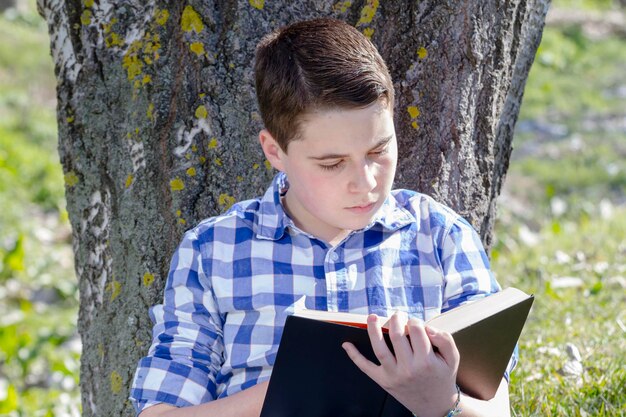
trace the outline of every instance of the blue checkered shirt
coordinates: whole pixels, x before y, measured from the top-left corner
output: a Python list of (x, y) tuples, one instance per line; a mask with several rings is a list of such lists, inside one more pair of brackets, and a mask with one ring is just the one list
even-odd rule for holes
[(284, 211), (280, 200), (289, 187), (285, 175), (281, 173), (276, 176), (271, 186), (262, 198), (237, 203), (225, 214), (205, 220), (187, 232), (173, 257), (162, 304), (154, 306), (150, 312), (154, 324), (152, 345), (147, 356), (139, 361), (130, 397), (138, 413), (148, 406), (161, 403), (183, 406), (195, 405), (230, 395), (269, 379), (286, 318), (297, 305), (312, 309), (390, 316), (397, 310), (425, 320), (468, 301), (483, 297), (500, 289), (490, 272), (488, 259), (474, 229), (456, 213), (425, 195), (405, 190), (393, 191), (368, 227), (351, 233), (340, 243), (334, 247), (298, 229)]

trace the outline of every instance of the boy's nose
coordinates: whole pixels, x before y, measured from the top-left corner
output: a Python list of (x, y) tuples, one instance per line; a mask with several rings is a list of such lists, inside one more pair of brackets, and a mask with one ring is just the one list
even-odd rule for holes
[(375, 175), (374, 168), (371, 163), (363, 162), (355, 169), (350, 185), (349, 191), (356, 193), (368, 192), (375, 188), (376, 184), (377, 184)]

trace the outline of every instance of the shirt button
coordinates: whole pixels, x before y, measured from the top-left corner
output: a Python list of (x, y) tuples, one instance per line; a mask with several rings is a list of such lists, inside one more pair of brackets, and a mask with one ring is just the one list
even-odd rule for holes
[(339, 255), (335, 252), (332, 252), (331, 255), (331, 259), (334, 263), (335, 262), (339, 259)]

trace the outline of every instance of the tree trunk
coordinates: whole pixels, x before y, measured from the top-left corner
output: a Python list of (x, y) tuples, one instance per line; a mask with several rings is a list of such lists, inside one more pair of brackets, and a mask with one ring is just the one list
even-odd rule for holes
[(223, 211), (235, 201), (261, 194), (273, 175), (255, 140), (262, 125), (254, 96), (252, 64), (256, 42), (268, 31), (299, 19), (330, 15), (348, 21), (372, 38), (390, 67), (397, 94), (395, 119), (401, 154), (396, 185), (426, 192), (456, 209), (473, 223), (489, 247), (496, 200), (508, 165), (513, 131), (527, 74), (539, 43), (549, 0), (507, 1), (351, 1), (302, 0), (288, 2), (228, 0), (186, 2), (90, 0), (39, 0), (39, 10), (48, 22), (58, 87), (59, 151), (65, 175), (67, 206), (73, 230), (76, 270), (80, 283), (79, 329), (83, 343), (81, 383), (84, 416), (132, 416), (127, 396), (137, 360), (149, 347), (151, 324), (147, 315), (148, 307), (161, 300), (169, 259), (183, 232), (200, 220)]
[(17, 0), (0, 0), (0, 13), (1, 13), (10, 8), (16, 7), (17, 3)]

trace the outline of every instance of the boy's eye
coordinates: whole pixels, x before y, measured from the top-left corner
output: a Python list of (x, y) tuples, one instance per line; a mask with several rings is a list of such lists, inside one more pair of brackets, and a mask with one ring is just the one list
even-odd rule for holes
[(384, 148), (378, 149), (371, 152), (372, 155), (378, 156), (386, 154), (388, 152), (388, 148), (386, 145)]
[(324, 170), (331, 171), (339, 168), (341, 165), (343, 161), (338, 161), (338, 162), (331, 164), (322, 164), (318, 165)]

